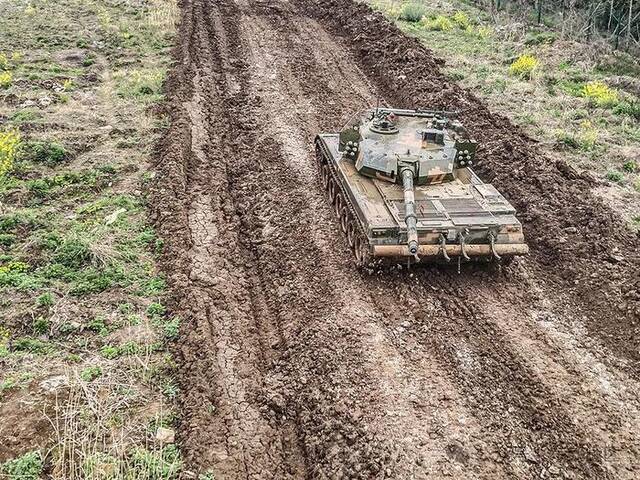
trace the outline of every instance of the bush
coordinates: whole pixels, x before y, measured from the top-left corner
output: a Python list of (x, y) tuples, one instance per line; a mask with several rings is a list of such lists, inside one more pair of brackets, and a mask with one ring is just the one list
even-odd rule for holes
[(113, 76), (119, 85), (116, 93), (123, 98), (138, 98), (142, 100), (154, 100), (161, 95), (164, 77), (164, 73), (160, 70), (133, 70), (131, 71), (120, 72)]
[(17, 339), (13, 343), (13, 348), (15, 351), (36, 354), (45, 354), (49, 353), (53, 351), (53, 347), (49, 344), (40, 340), (34, 338), (26, 337), (22, 337)]
[(529, 46), (544, 44), (551, 44), (555, 42), (557, 38), (557, 34), (552, 32), (529, 32), (526, 37), (524, 43)]
[(509, 74), (520, 77), (524, 79), (530, 79), (534, 71), (537, 69), (539, 62), (535, 56), (527, 54), (524, 54), (519, 57), (510, 65), (509, 70)]
[(426, 8), (421, 4), (411, 3), (404, 6), (400, 14), (399, 19), (410, 22), (418, 22), (425, 16), (426, 12)]
[(617, 104), (614, 108), (614, 113), (616, 114), (629, 116), (637, 120), (640, 120), (640, 101), (634, 100), (630, 101), (622, 101)]
[(50, 321), (43, 317), (37, 317), (33, 322), (32, 328), (34, 333), (38, 335), (44, 335), (49, 333), (50, 327)]
[(26, 454), (13, 460), (10, 460), (1, 465), (0, 472), (6, 475), (9, 480), (35, 480), (39, 479), (43, 472), (43, 460), (41, 455), (37, 450)]
[(601, 107), (612, 107), (618, 104), (618, 92), (615, 90), (610, 88), (602, 82), (598, 81), (594, 81), (586, 84), (582, 87), (581, 95), (589, 100), (590, 103)]
[(0, 88), (9, 88), (11, 85), (13, 80), (13, 76), (11, 72), (7, 71), (3, 71), (5, 72), (0, 72)]
[(101, 367), (97, 366), (93, 366), (83, 369), (79, 376), (86, 382), (91, 382), (102, 375), (102, 371)]
[(68, 153), (64, 147), (54, 142), (38, 141), (30, 141), (22, 144), (18, 154), (19, 159), (25, 161), (31, 161), (35, 163), (43, 164), (52, 167), (57, 166), (68, 158)]
[(615, 183), (620, 183), (623, 181), (624, 177), (623, 173), (619, 171), (615, 170), (611, 170), (606, 173), (606, 178), (610, 181), (611, 181)]
[(152, 317), (157, 316), (162, 316), (166, 313), (166, 309), (162, 304), (158, 303), (151, 303), (148, 308), (146, 312), (148, 316)]
[(20, 142), (20, 136), (17, 130), (5, 130), (0, 132), (0, 177), (4, 176), (13, 169), (15, 158)]
[(87, 265), (91, 262), (92, 254), (88, 244), (78, 239), (68, 239), (58, 246), (54, 252), (53, 261), (67, 267), (76, 269)]
[(453, 22), (448, 18), (442, 15), (439, 15), (434, 18), (429, 19), (425, 17), (422, 21), (423, 25), (429, 30), (436, 31), (444, 31), (444, 32), (452, 30), (454, 27)]
[(491, 27), (487, 26), (479, 26), (473, 31), (478, 37), (482, 39), (486, 39), (490, 38), (493, 33), (493, 31)]
[(638, 165), (638, 163), (634, 160), (629, 160), (623, 164), (623, 170), (628, 173), (634, 173), (638, 171), (639, 170)]
[(465, 12), (461, 11), (457, 11), (452, 17), (453, 22), (460, 28), (465, 30), (472, 26), (469, 18), (467, 14)]

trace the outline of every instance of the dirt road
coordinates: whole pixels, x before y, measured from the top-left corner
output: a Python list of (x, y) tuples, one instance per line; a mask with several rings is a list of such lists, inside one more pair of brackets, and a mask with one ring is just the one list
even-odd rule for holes
[[(182, 0), (181, 44), (175, 49), (176, 64), (168, 84), (172, 123), (158, 154), (158, 182), (152, 196), (157, 228), (165, 243), (164, 267), (173, 293), (172, 311), (182, 318), (182, 336), (176, 351), (181, 386), (182, 417), (179, 435), (188, 470), (198, 473), (210, 470), (219, 478), (539, 478), (638, 478), (640, 459), (638, 316), (638, 240), (589, 193), (591, 180), (547, 159), (505, 119), (490, 114), (476, 97), (447, 82), (432, 54), (359, 5), (346, 0), (321, 2), (298, 0)], [(335, 131), (354, 113), (379, 99), (394, 106), (456, 107), (483, 145), (481, 175), (495, 184), (520, 210), (533, 255), (499, 271), (470, 267), (461, 271), (431, 268), (369, 274), (355, 269), (334, 215), (319, 186), (313, 159), (313, 138), (319, 131)]]

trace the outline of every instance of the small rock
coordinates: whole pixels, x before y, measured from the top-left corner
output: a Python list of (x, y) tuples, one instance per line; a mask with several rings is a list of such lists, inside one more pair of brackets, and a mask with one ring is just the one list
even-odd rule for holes
[(612, 263), (618, 263), (623, 261), (624, 259), (624, 257), (620, 255), (611, 254), (610, 256), (609, 254), (608, 260)]
[(164, 444), (171, 444), (175, 442), (175, 432), (174, 430), (162, 427), (159, 427), (156, 434), (156, 439), (159, 443)]
[(532, 463), (538, 463), (538, 458), (537, 456), (531, 447), (527, 446), (524, 447), (524, 453), (523, 451), (526, 460)]
[(44, 390), (48, 392), (54, 391), (63, 386), (68, 385), (68, 380), (66, 375), (61, 375), (57, 376), (49, 377), (38, 384)]
[(575, 227), (567, 227), (566, 229), (565, 227), (565, 232), (570, 234), (574, 234), (577, 233), (577, 228)]
[(548, 468), (548, 472), (552, 475), (556, 476), (560, 474), (561, 472), (559, 468), (553, 465)]
[(53, 100), (49, 97), (46, 96), (39, 99), (38, 102), (41, 107), (45, 108), (51, 105), (53, 101), (51, 101)]
[(105, 218), (105, 223), (106, 225), (110, 225), (117, 221), (118, 216), (123, 213), (127, 211), (126, 210), (125, 208), (121, 208), (116, 210), (116, 211), (109, 215)]

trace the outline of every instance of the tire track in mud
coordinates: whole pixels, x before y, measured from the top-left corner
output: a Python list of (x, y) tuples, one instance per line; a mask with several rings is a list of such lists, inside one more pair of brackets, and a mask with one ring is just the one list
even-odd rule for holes
[[(417, 478), (452, 476), (459, 478), (537, 478), (556, 470), (570, 478), (631, 478), (638, 451), (611, 448), (611, 444), (634, 445), (639, 427), (627, 424), (637, 413), (636, 384), (629, 380), (630, 393), (616, 396), (616, 401), (630, 401), (628, 410), (599, 392), (579, 391), (603, 376), (621, 385), (628, 379), (613, 370), (594, 378), (567, 360), (576, 350), (546, 349), (552, 340), (543, 332), (541, 342), (528, 341), (540, 333), (528, 322), (506, 317), (530, 317), (534, 308), (546, 315), (554, 313), (521, 287), (541, 282), (523, 278), (528, 266), (518, 265), (503, 277), (467, 268), (461, 277), (441, 268), (370, 276), (354, 270), (335, 220), (317, 185), (310, 146), (318, 130), (334, 130), (358, 109), (374, 101), (383, 82), (363, 74), (353, 56), (317, 23), (287, 1), (183, 1), (182, 43), (174, 53), (179, 62), (167, 84), (172, 98), (172, 124), (160, 153), (158, 186), (154, 193), (158, 229), (167, 244), (164, 263), (174, 296), (173, 310), (183, 317), (181, 341), (176, 353), (181, 377), (183, 416), (179, 434), (188, 467), (198, 473), (210, 468), (220, 478)], [(605, 407), (594, 422), (581, 423), (591, 408)], [(540, 366), (555, 374), (546, 380)], [(565, 393), (580, 407), (562, 400)], [(523, 353), (518, 341), (527, 342)]]

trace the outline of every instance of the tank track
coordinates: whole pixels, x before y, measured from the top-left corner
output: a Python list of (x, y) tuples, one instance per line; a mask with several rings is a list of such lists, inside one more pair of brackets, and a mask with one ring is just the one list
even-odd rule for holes
[(318, 171), (320, 183), (327, 194), (328, 199), (333, 208), (341, 228), (354, 255), (356, 264), (361, 267), (371, 267), (375, 263), (370, 252), (370, 244), (352, 203), (337, 175), (335, 164), (330, 160), (331, 156), (324, 142), (319, 137), (315, 142), (316, 164)]

